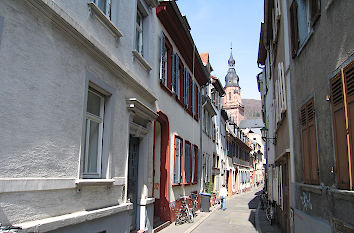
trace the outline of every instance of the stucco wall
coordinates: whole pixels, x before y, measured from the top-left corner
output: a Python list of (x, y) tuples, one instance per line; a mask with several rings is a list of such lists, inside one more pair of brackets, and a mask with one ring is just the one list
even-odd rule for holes
[[(326, 96), (330, 94), (329, 81), (335, 73), (336, 69), (353, 56), (354, 50), (353, 38), (354, 36), (353, 26), (354, 18), (353, 12), (354, 6), (352, 1), (348, 0), (342, 1), (331, 1), (332, 3), (328, 5), (329, 1), (321, 1), (321, 15), (313, 27), (313, 31), (305, 45), (300, 50), (297, 56), (291, 60), (291, 85), (294, 137), (294, 148), (296, 181), (303, 184), (303, 164), (301, 148), (301, 129), (298, 114), (301, 107), (306, 101), (313, 97), (314, 99), (316, 130), (317, 148), (319, 163), (319, 176), (320, 184), (327, 188), (332, 187), (336, 187), (336, 176), (332, 169), (335, 171), (335, 159), (331, 103), (326, 100)], [(332, 196), (328, 193), (324, 193), (320, 196), (311, 194), (311, 201), (313, 208), (310, 212), (306, 211), (311, 216), (315, 216), (328, 221), (333, 217), (347, 221), (347, 223), (353, 223), (353, 219), (348, 219), (348, 216), (353, 216), (353, 208), (348, 208), (354, 204), (352, 198), (346, 199), (348, 201), (337, 202), (331, 207), (331, 203)], [(298, 209), (302, 209), (301, 201), (297, 201), (296, 205)], [(339, 205), (343, 207), (343, 211), (336, 211)], [(297, 200), (301, 197), (302, 193), (297, 192)], [(322, 206), (329, 206), (330, 208), (324, 211)], [(302, 232), (312, 232), (310, 229)]]
[[(87, 209), (95, 209), (122, 203), (124, 195), (123, 186), (127, 170), (128, 143), (129, 135), (129, 115), (126, 105), (126, 99), (135, 97), (149, 107), (155, 109), (154, 103), (148, 101), (135, 91), (119, 75), (112, 73), (107, 65), (85, 49), (82, 45), (26, 1), (0, 1), (0, 16), (5, 18), (0, 47), (0, 68), (2, 72), (0, 81), (1, 115), (2, 129), (0, 133), (0, 159), (3, 165), (0, 178), (73, 178), (72, 182), (79, 177), (79, 165), (82, 142), (82, 127), (84, 119), (84, 97), (86, 92), (87, 72), (89, 72), (114, 90), (113, 121), (105, 126), (112, 129), (111, 147), (109, 152), (110, 164), (108, 178), (118, 177), (122, 180), (119, 185), (83, 187), (78, 191), (72, 188), (73, 184), (67, 189), (51, 191), (1, 193), (0, 223), (16, 223), (60, 215)], [(135, 62), (131, 53), (132, 39), (131, 31), (124, 29), (134, 25), (120, 23), (125, 36), (117, 42), (96, 19), (90, 18), (86, 1), (55, 1), (61, 7), (91, 33), (90, 35), (102, 43), (107, 51), (111, 51), (129, 73), (150, 87), (150, 75), (154, 77), (155, 71), (148, 72)], [(147, 139), (142, 141), (142, 145), (147, 149), (143, 162), (152, 162), (152, 134), (151, 129)], [(149, 185), (152, 167), (152, 163), (144, 170), (140, 193), (145, 193), (144, 184)], [(137, 8), (134, 1), (120, 2), (122, 13), (126, 3), (126, 13), (134, 17), (133, 10)], [(147, 54), (152, 57), (158, 48), (151, 44)], [(127, 22), (127, 18), (116, 19), (121, 22)], [(151, 66), (155, 65), (155, 60), (151, 58)]]

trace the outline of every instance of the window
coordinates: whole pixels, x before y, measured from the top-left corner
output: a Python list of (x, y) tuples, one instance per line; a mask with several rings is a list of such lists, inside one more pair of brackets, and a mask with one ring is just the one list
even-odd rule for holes
[(183, 158), (182, 160), (183, 146), (183, 140), (177, 136), (175, 136), (174, 153), (174, 184), (180, 184), (181, 182), (182, 172), (181, 174), (182, 168), (182, 164)]
[(108, 18), (111, 20), (111, 0), (93, 0), (93, 1), (97, 6), (107, 17)]
[(189, 81), (190, 83), (189, 78), (189, 73), (187, 68), (184, 68), (184, 104), (186, 109), (190, 108), (189, 107)]
[(160, 42), (160, 82), (165, 86), (167, 86), (167, 57), (168, 57), (167, 53), (167, 49), (165, 45), (165, 37), (164, 33), (161, 33)]
[(89, 88), (87, 96), (86, 119), (85, 140), (84, 151), (83, 172), (84, 178), (100, 178), (101, 176), (102, 148), (103, 131), (104, 115), (104, 109), (105, 99), (103, 95), (93, 89)]
[(172, 46), (168, 40), (165, 36), (163, 32), (161, 33), (160, 42), (160, 80), (161, 84), (170, 90), (172, 90)]
[(180, 82), (179, 77), (180, 79), (179, 70), (179, 58), (177, 54), (176, 53), (172, 53), (172, 92), (176, 94), (178, 99), (180, 98), (180, 91), (179, 93)]
[(179, 101), (180, 99), (181, 103), (184, 103), (184, 98), (185, 98), (184, 94), (185, 90), (184, 83), (185, 83), (184, 76), (184, 67), (182, 62), (180, 62), (179, 67), (179, 80), (180, 84), (179, 89), (180, 90), (179, 97)]
[(136, 51), (142, 55), (143, 55), (143, 15), (139, 9), (137, 9), (136, 24), (136, 42), (135, 40), (136, 46)]
[(184, 163), (185, 167), (184, 174), (185, 172), (185, 183), (191, 183), (192, 169), (192, 158), (191, 145), (187, 140), (185, 143), (185, 159)]
[(194, 103), (195, 101), (194, 108), (195, 108), (194, 113), (195, 113), (194, 115), (195, 119), (199, 119), (199, 89), (196, 83), (193, 85), (195, 86), (194, 91), (195, 92), (194, 97)]
[(338, 188), (342, 189), (353, 190), (354, 166), (353, 156), (354, 144), (354, 128), (353, 130), (354, 121), (354, 60), (347, 66), (339, 71), (340, 73), (330, 80), (331, 100), (334, 137), (334, 141), (336, 157), (336, 172)]
[(279, 62), (281, 63), (278, 63), (278, 77), (275, 81), (275, 115), (274, 119), (276, 120), (275, 124), (282, 120), (283, 114), (287, 109), (286, 96), (286, 90), (284, 73), (284, 69), (283, 62)]
[(191, 99), (192, 115), (194, 116), (196, 112), (196, 106), (195, 101), (196, 103), (195, 99), (196, 101), (196, 86), (194, 81), (193, 79), (191, 84), (192, 88)]
[(229, 92), (229, 99), (231, 102), (231, 92)]
[(319, 184), (319, 179), (318, 158), (317, 149), (316, 130), (315, 117), (314, 102), (313, 98), (310, 100), (301, 107), (300, 112), (301, 133), (302, 151), (303, 160), (304, 178), (304, 182), (307, 184)]
[(320, 7), (320, 0), (294, 0), (290, 7), (290, 22), (291, 32), (292, 54), (295, 58), (300, 47), (302, 47), (306, 42), (312, 30), (312, 27), (319, 17), (321, 8)]
[(198, 181), (198, 161), (199, 153), (198, 146), (194, 145), (193, 144), (192, 150), (193, 148), (192, 153), (192, 183), (197, 183)]

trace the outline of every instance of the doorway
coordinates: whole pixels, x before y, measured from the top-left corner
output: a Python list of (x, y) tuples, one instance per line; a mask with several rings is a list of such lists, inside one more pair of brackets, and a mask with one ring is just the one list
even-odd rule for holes
[(129, 148), (128, 169), (128, 182), (127, 197), (133, 205), (133, 209), (130, 213), (131, 224), (130, 222), (130, 231), (132, 231), (136, 230), (137, 226), (136, 221), (137, 223), (137, 204), (138, 182), (138, 175), (139, 153), (139, 145), (140, 141), (138, 137), (129, 136)]
[(165, 114), (158, 110), (158, 117), (154, 124), (154, 146), (153, 151), (154, 155), (153, 178), (153, 195), (155, 199), (154, 206), (154, 230), (158, 230), (159, 227), (163, 227), (163, 224), (171, 220), (170, 210), (169, 203), (169, 196), (168, 192), (169, 188), (169, 136), (169, 123), (168, 118)]

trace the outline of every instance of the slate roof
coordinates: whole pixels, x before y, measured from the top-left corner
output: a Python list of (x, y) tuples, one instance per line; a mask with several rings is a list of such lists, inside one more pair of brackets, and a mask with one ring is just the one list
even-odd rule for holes
[(253, 130), (251, 131), (255, 131), (252, 129), (259, 128), (265, 127), (264, 126), (264, 124), (262, 119), (252, 119), (248, 120), (244, 120), (240, 121), (239, 127), (242, 129), (248, 128)]

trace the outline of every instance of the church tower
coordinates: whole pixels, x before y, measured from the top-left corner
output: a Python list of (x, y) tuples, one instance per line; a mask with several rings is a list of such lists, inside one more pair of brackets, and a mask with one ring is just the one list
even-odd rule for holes
[(225, 77), (225, 82), (226, 84), (224, 89), (226, 94), (225, 95), (223, 101), (223, 107), (230, 115), (233, 119), (233, 121), (239, 125), (240, 121), (245, 119), (244, 118), (244, 107), (242, 103), (241, 94), (241, 89), (239, 85), (239, 78), (237, 74), (236, 75), (235, 65), (235, 61), (232, 54), (232, 47), (230, 57), (228, 61), (229, 68), (226, 76)]

